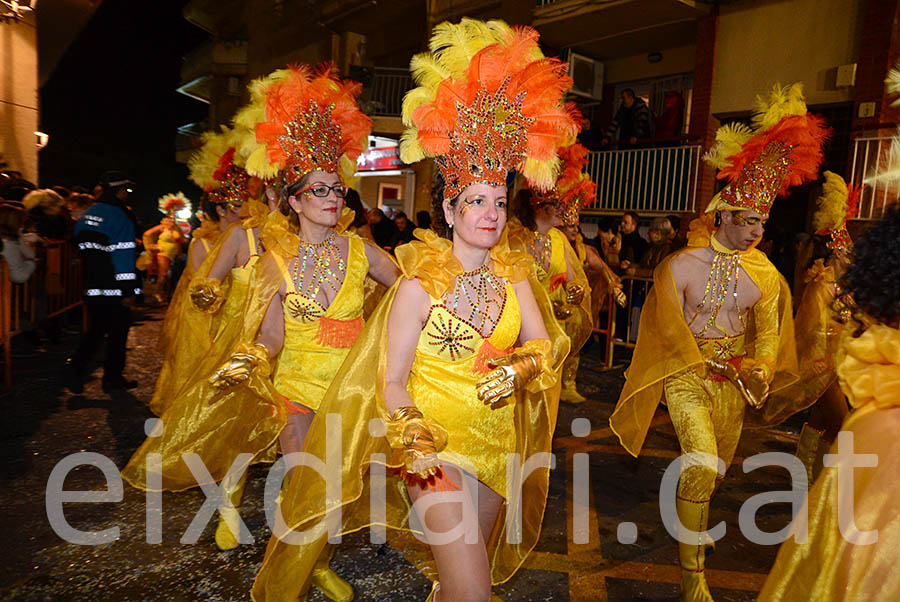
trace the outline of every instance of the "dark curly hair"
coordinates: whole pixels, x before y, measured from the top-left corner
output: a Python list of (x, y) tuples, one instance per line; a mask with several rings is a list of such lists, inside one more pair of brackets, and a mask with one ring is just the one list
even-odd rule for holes
[(210, 201), (208, 193), (205, 192), (201, 198), (201, 207), (204, 214), (211, 221), (216, 222), (220, 222), (220, 216), (216, 209), (216, 204)]
[[(452, 239), (451, 230), (444, 213), (443, 206), (445, 183), (443, 176), (439, 169), (435, 169), (431, 192), (432, 198), (432, 219), (431, 228), (440, 236), (447, 239)], [(458, 201), (459, 195), (450, 200), (450, 205), (455, 207)]]
[(879, 322), (895, 327), (900, 321), (900, 210), (894, 208), (888, 210), (880, 221), (855, 242), (852, 261), (841, 281), (841, 286), (845, 292), (851, 295), (855, 305), (869, 316)]

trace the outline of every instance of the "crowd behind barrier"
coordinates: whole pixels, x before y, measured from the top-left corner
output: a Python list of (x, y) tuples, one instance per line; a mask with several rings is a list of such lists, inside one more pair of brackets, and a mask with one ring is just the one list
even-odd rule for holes
[[(604, 351), (602, 362), (608, 370), (613, 367), (616, 347), (621, 347), (633, 349), (635, 345), (642, 306), (648, 292), (653, 283), (652, 277), (624, 276), (622, 280), (622, 288), (627, 298), (626, 307), (618, 307), (612, 295), (608, 295), (606, 299), (595, 312), (593, 332), (605, 338)], [(620, 312), (625, 312), (625, 332), (617, 332), (617, 317)]]
[(3, 349), (4, 383), (6, 387), (11, 387), (13, 379), (11, 345), (13, 337), (37, 326), (41, 321), (61, 315), (71, 310), (82, 306), (81, 271), (77, 248), (71, 241), (55, 240), (37, 247), (37, 267), (31, 277), (23, 283), (12, 283), (9, 276), (9, 268), (5, 261), (0, 257), (0, 345)]

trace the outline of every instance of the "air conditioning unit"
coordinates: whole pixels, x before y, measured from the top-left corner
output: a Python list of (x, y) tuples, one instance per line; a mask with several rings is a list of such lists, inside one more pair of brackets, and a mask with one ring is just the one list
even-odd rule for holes
[(603, 77), (603, 64), (596, 60), (568, 50), (568, 75), (572, 78), (574, 83), (569, 92), (582, 97), (598, 100), (602, 99)]

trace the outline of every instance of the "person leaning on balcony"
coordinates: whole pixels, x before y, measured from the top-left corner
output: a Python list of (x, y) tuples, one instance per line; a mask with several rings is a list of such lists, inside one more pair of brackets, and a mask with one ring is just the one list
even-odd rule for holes
[(0, 253), (7, 264), (9, 272), (9, 278), (12, 283), (19, 283), (26, 282), (30, 277), (36, 268), (35, 249), (31, 246), (36, 240), (38, 235), (24, 232), (23, 228), (27, 217), (23, 204), (19, 202), (4, 201), (0, 200)]
[(618, 266), (621, 272), (625, 272), (631, 265), (639, 262), (648, 248), (648, 242), (638, 233), (639, 217), (637, 213), (633, 211), (628, 211), (623, 216), (620, 223), (621, 247)]
[(621, 94), (621, 103), (601, 142), (604, 145), (608, 145), (618, 130), (619, 149), (636, 145), (639, 139), (649, 138), (651, 134), (651, 113), (647, 105), (642, 98), (636, 96), (632, 89), (626, 87)]
[(629, 266), (625, 271), (627, 275), (645, 278), (652, 277), (653, 271), (660, 262), (674, 250), (672, 241), (673, 233), (671, 223), (666, 217), (660, 217), (653, 220), (648, 233), (650, 243), (638, 264)]
[(704, 216), (693, 221), (687, 247), (665, 259), (654, 272), (654, 283), (644, 304), (637, 342), (625, 385), (609, 422), (624, 448), (634, 456), (639, 455), (659, 401), (664, 398), (683, 454), (701, 454), (684, 457), (675, 500), (678, 523), (678, 552), (681, 569), (681, 601), (686, 602), (712, 602), (704, 574), (706, 535), (710, 498), (733, 457), (744, 424), (769, 425), (780, 408), (767, 399), (770, 392), (778, 392), (797, 380), (798, 370), (790, 292), (786, 282), (763, 253), (755, 249), (775, 196), (786, 195), (792, 186), (817, 179), (827, 130), (822, 119), (807, 113), (799, 84), (783, 88), (778, 85), (754, 118), (760, 129), (741, 131), (737, 145), (724, 142), (730, 130), (718, 132), (719, 143), (706, 157), (730, 183), (709, 203)]

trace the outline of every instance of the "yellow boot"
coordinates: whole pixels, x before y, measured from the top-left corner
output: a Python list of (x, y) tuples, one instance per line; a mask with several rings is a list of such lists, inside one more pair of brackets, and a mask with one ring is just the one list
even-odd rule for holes
[(225, 499), (218, 509), (219, 519), (215, 535), (216, 544), (220, 550), (225, 551), (233, 549), (239, 545), (240, 505), (246, 481), (246, 470), (235, 482), (223, 482), (225, 493)]
[(320, 590), (326, 597), (335, 602), (351, 602), (354, 598), (354, 591), (351, 585), (335, 573), (329, 566), (333, 553), (334, 547), (330, 544), (326, 544), (315, 564), (310, 579), (311, 584)]
[(562, 374), (562, 387), (559, 400), (573, 404), (579, 404), (585, 402), (586, 398), (577, 391), (576, 380), (577, 371), (580, 359), (580, 355), (577, 354), (568, 356), (564, 364)]
[(803, 463), (807, 472), (809, 488), (813, 484), (815, 476), (815, 472), (814, 468), (818, 450), (823, 433), (811, 427), (808, 423), (804, 423), (800, 435), (796, 455)]
[[(704, 574), (705, 556), (705, 546), (702, 537), (694, 543), (678, 543), (679, 559), (681, 570), (681, 602), (714, 602), (707, 585)], [(676, 497), (676, 507), (679, 518), (684, 527), (693, 531), (702, 532), (706, 530), (708, 519), (708, 502), (695, 502)]]

